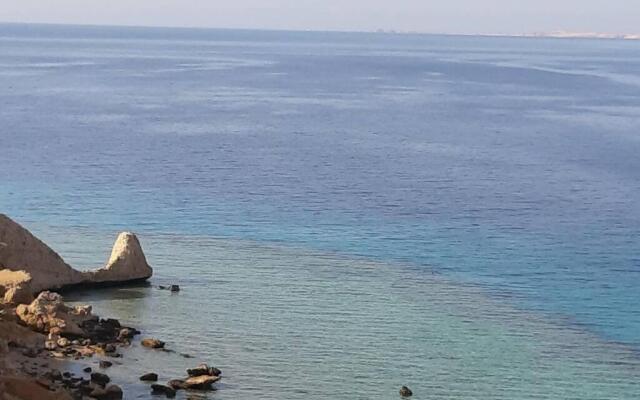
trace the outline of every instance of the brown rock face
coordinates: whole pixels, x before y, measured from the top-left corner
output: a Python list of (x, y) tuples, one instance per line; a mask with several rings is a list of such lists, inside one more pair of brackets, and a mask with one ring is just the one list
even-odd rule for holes
[[(67, 284), (78, 283), (81, 279), (81, 274), (66, 264), (58, 254), (24, 228), (4, 215), (0, 213), (0, 270), (24, 271), (31, 276), (31, 289), (33, 293), (48, 289), (59, 288)], [(5, 283), (0, 281), (0, 285), (5, 286)]]
[(92, 271), (82, 272), (74, 269), (63, 260), (58, 254), (20, 225), (4, 215), (0, 213), (0, 298), (4, 296), (4, 301), (16, 304), (27, 303), (31, 300), (28, 294), (36, 294), (44, 290), (53, 290), (80, 284), (92, 285), (111, 284), (145, 280), (151, 277), (153, 270), (148, 264), (138, 238), (132, 233), (124, 232), (119, 235), (114, 245), (109, 259), (105, 267)]
[(20, 304), (16, 309), (16, 313), (22, 322), (32, 329), (38, 332), (47, 333), (53, 331), (57, 333), (81, 336), (84, 332), (80, 325), (93, 318), (91, 314), (91, 306), (87, 306), (67, 307), (64, 303), (62, 297), (56, 293), (46, 291), (39, 294), (37, 298), (29, 305)]

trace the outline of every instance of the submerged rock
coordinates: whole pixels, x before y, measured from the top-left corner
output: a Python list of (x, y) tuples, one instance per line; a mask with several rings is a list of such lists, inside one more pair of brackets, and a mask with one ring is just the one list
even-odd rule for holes
[(176, 396), (176, 392), (173, 388), (166, 386), (158, 384), (152, 384), (151, 386), (152, 394), (164, 394), (165, 396), (169, 398), (173, 398)]
[(98, 387), (93, 389), (89, 394), (89, 396), (98, 400), (121, 400), (123, 397), (123, 391), (119, 386), (115, 385), (109, 385), (105, 388)]
[(148, 373), (143, 375), (139, 378), (141, 381), (154, 382), (158, 381), (158, 375), (155, 373)]
[(141, 341), (142, 346), (155, 349), (160, 349), (164, 348), (165, 344), (163, 341), (153, 338), (146, 338)]
[(399, 389), (399, 394), (403, 397), (411, 397), (413, 394), (411, 390), (406, 386), (402, 386), (400, 390)]
[(91, 372), (91, 381), (103, 386), (110, 382), (110, 377), (105, 374), (97, 372), (93, 372), (92, 374)]

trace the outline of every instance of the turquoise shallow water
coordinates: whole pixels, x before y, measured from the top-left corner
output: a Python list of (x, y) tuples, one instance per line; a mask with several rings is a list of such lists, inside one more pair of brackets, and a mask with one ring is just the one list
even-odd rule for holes
[[(224, 370), (224, 384), (210, 398), (392, 399), (400, 386), (407, 383), (416, 393), (416, 399), (633, 399), (640, 395), (640, 355), (632, 348), (603, 341), (591, 333), (511, 307), (503, 301), (492, 300), (478, 287), (454, 283), (416, 268), (280, 246), (197, 237), (147, 236), (143, 238), (144, 245), (157, 272), (153, 284), (181, 283), (182, 291), (177, 295), (151, 287), (115, 289), (69, 295), (68, 300), (93, 303), (96, 313), (112, 316), (144, 329), (144, 334), (162, 338), (176, 353), (159, 353), (136, 346), (125, 352), (123, 362), (109, 371), (132, 398), (149, 398), (148, 385), (137, 383), (135, 377), (146, 371), (157, 371), (164, 380), (182, 376), (186, 368), (204, 360)], [(100, 262), (111, 238), (103, 233), (74, 232), (48, 228), (43, 235), (74, 263), (84, 265)], [(179, 353), (192, 354), (196, 359), (184, 359)]]
[[(640, 247), (640, 143), (636, 129), (640, 114), (640, 52), (636, 42), (359, 34), (0, 25), (0, 209), (40, 234), (75, 265), (101, 265), (118, 230), (137, 231), (156, 269), (156, 283), (179, 282), (186, 290), (176, 297), (150, 289), (123, 289), (75, 298), (94, 303), (102, 314), (116, 316), (166, 340), (177, 349), (200, 355), (229, 371), (225, 389), (214, 395), (241, 398), (391, 397), (406, 382), (420, 395), (441, 398), (638, 398)], [(162, 368), (167, 377), (179, 374), (191, 361), (168, 355), (164, 358), (135, 349), (127, 356), (139, 362), (113, 371), (144, 399), (146, 388), (131, 383), (139, 368)]]

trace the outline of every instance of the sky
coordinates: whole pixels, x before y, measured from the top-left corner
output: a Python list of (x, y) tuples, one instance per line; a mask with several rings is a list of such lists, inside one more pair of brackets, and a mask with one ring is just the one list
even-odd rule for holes
[(640, 33), (640, 0), (231, 0), (227, 1), (213, 0), (0, 0), (0, 22), (22, 22), (115, 25), (275, 29), (360, 31), (389, 30), (434, 33), (487, 34), (516, 34), (558, 31), (618, 33)]

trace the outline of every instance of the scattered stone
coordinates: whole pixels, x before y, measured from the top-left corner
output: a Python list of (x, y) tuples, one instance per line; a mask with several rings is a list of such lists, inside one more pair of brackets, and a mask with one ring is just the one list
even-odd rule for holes
[(179, 379), (173, 379), (168, 382), (168, 385), (174, 389), (178, 390), (179, 389), (185, 389), (185, 380)]
[(142, 375), (140, 378), (141, 381), (154, 382), (158, 381), (158, 375), (155, 373), (149, 373)]
[(121, 326), (120, 322), (116, 319), (110, 318), (106, 318), (108, 319), (103, 319), (99, 322), (104, 325), (111, 326), (116, 328), (120, 328)]
[(123, 393), (121, 388), (116, 385), (110, 385), (105, 388), (98, 387), (93, 389), (89, 394), (89, 396), (94, 398), (98, 400), (121, 400), (123, 397)]
[(208, 390), (212, 390), (212, 384), (220, 380), (222, 378), (219, 376), (213, 376), (204, 375), (200, 376), (187, 378), (184, 382), (184, 388), (187, 389)]
[(98, 372), (94, 372), (92, 373), (91, 374), (91, 381), (103, 386), (110, 382), (110, 378), (105, 374), (103, 374)]
[(117, 349), (115, 345), (111, 344), (106, 344), (104, 348), (105, 352), (108, 353), (112, 353), (116, 352)]
[(29, 358), (33, 358), (37, 357), (38, 353), (38, 352), (36, 349), (32, 348), (27, 348), (22, 351), (22, 355)]
[(179, 292), (180, 290), (180, 289), (179, 285), (171, 285), (170, 287), (170, 291), (176, 293), (174, 292)]
[(50, 356), (56, 358), (61, 359), (65, 358), (65, 354), (62, 353), (62, 352), (54, 351), (49, 352)]
[(29, 305), (21, 304), (16, 308), (16, 314), (22, 322), (35, 331), (45, 333), (49, 333), (53, 328), (58, 328), (55, 333), (59, 332), (71, 335), (81, 336), (85, 333), (79, 325), (91, 318), (91, 306), (84, 306), (68, 307), (64, 304), (62, 296), (53, 292), (45, 291), (40, 293), (36, 299)]
[(94, 355), (96, 353), (95, 352), (92, 348), (88, 347), (79, 347), (75, 349), (78, 356), (81, 357), (90, 357)]
[(87, 367), (82, 370), (87, 373), (91, 373), (92, 372), (92, 368), (91, 367)]
[(59, 370), (55, 369), (53, 369), (46, 374), (52, 381), (60, 381), (63, 379), (63, 375), (62, 374)]
[(110, 367), (114, 364), (112, 362), (105, 360), (101, 360), (99, 363), (99, 367), (103, 369), (105, 369)]
[(36, 384), (45, 389), (50, 391), (53, 390), (50, 384), (47, 382), (41, 379), (36, 379), (35, 382)]
[(142, 346), (155, 349), (159, 349), (164, 348), (165, 344), (164, 342), (154, 338), (146, 338), (141, 341)]
[(402, 386), (400, 390), (399, 389), (399, 394), (403, 397), (411, 397), (413, 394), (411, 390), (406, 386)]
[(218, 369), (214, 367), (210, 367), (206, 364), (202, 363), (204, 364), (201, 364), (195, 368), (191, 369), (187, 369), (187, 374), (191, 377), (204, 376), (202, 375), (213, 376), (220, 376), (222, 372)]
[(119, 400), (123, 399), (123, 393), (122, 389), (118, 386), (113, 384), (108, 386), (107, 386), (106, 390), (108, 394), (108, 399), (111, 400)]
[(57, 343), (54, 341), (50, 340), (46, 340), (44, 346), (45, 349), (51, 351), (55, 350), (57, 347)]
[(176, 392), (173, 388), (166, 386), (158, 384), (152, 384), (151, 387), (152, 392), (151, 393), (156, 395), (160, 394), (164, 394), (167, 398), (173, 398), (176, 396)]
[(181, 356), (184, 358), (190, 359), (195, 357), (191, 355), (186, 353), (180, 353), (180, 357)]
[(62, 348), (63, 348), (67, 347), (71, 345), (71, 343), (68, 338), (62, 337), (57, 340), (57, 345)]
[(119, 330), (118, 339), (121, 341), (127, 339), (132, 339), (137, 333), (136, 329), (130, 328), (123, 328)]

